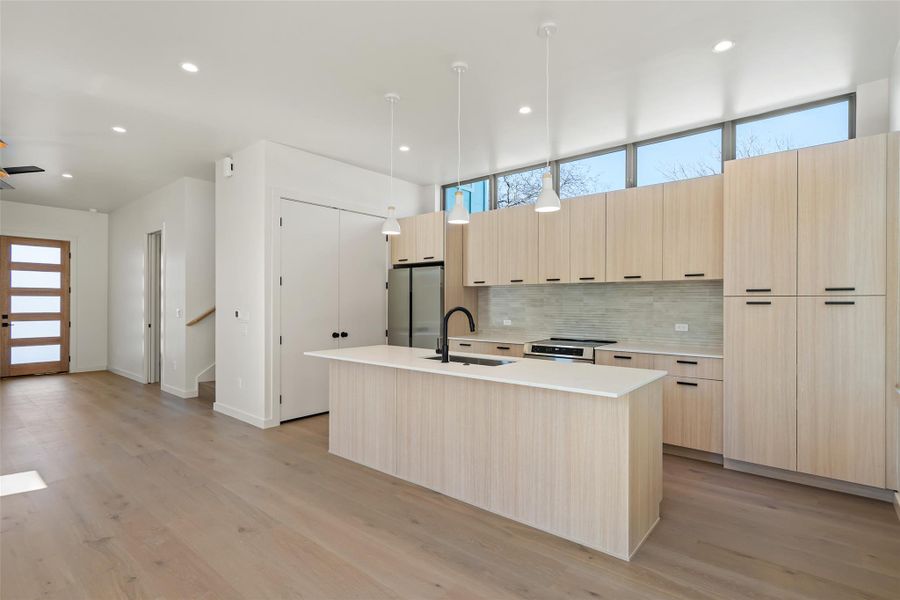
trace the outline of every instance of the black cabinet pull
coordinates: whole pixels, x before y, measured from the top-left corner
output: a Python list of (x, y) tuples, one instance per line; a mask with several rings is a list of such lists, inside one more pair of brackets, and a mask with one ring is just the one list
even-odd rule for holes
[(595, 277), (579, 277), (579, 280), (582, 281), (591, 281), (595, 280)]
[(704, 273), (688, 273), (684, 274), (684, 277), (702, 277), (706, 274)]
[(771, 288), (748, 288), (744, 291), (753, 293), (754, 292), (771, 292)]
[(560, 278), (546, 278), (546, 281), (549, 282), (557, 282), (561, 280)]
[(625, 279), (639, 279), (643, 276), (639, 275), (626, 275), (622, 277)]
[(617, 355), (613, 355), (613, 358), (617, 359), (630, 360), (633, 358), (631, 356)]
[(496, 349), (501, 350), (510, 350), (510, 347), (508, 346), (498, 346), (500, 345), (496, 346)]
[(855, 287), (826, 287), (825, 290), (826, 292), (833, 291), (855, 291)]
[(856, 301), (825, 301), (824, 304), (827, 305), (854, 305)]
[(681, 360), (676, 360), (677, 365), (678, 364), (697, 365), (698, 363), (697, 361)]
[(464, 343), (460, 342), (459, 345), (462, 347), (471, 347), (471, 343)]
[(339, 337), (339, 333), (337, 332), (332, 332), (331, 337), (333, 338), (337, 338)]
[(511, 278), (510, 283), (519, 283), (523, 282), (523, 279), (512, 279)]
[(676, 380), (676, 384), (680, 385), (696, 387), (698, 386), (698, 383), (693, 382), (677, 381)]
[(434, 256), (427, 256), (423, 258), (423, 260), (427, 260), (434, 259)]
[(6, 322), (3, 322), (0, 326), (1, 327), (5, 328), (10, 326), (10, 323)]
[(405, 262), (409, 260), (406, 258), (401, 258), (397, 260), (399, 261), (397, 262)]
[(483, 280), (476, 280), (478, 281), (473, 281), (474, 284), (483, 284), (486, 282)]
[(348, 337), (348, 333), (343, 331), (340, 333), (340, 337), (342, 338), (346, 338)]
[(771, 301), (747, 301), (746, 304), (749, 305), (771, 305)]

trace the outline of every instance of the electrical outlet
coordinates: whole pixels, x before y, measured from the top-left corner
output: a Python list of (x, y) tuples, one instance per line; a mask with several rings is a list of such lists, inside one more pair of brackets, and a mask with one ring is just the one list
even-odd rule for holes
[(675, 331), (681, 332), (685, 332), (689, 331), (689, 325), (685, 323), (676, 323), (674, 329), (675, 327)]
[(503, 321), (503, 325), (506, 326), (510, 326), (512, 325), (512, 321), (509, 319), (504, 319)]

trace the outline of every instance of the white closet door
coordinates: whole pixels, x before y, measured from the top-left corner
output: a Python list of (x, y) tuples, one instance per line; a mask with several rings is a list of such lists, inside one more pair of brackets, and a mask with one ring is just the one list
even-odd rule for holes
[(343, 347), (355, 347), (382, 344), (386, 344), (386, 303), (387, 243), (381, 231), (383, 219), (346, 211), (340, 211), (340, 329), (342, 336), (339, 343)]
[(338, 339), (331, 336), (339, 330), (339, 232), (340, 210), (285, 200), (281, 200), (281, 275), (282, 279), (280, 304), (281, 322), (281, 353), (280, 371), (282, 404), (281, 421), (328, 411), (328, 366), (325, 360), (303, 356), (304, 351), (338, 348)]

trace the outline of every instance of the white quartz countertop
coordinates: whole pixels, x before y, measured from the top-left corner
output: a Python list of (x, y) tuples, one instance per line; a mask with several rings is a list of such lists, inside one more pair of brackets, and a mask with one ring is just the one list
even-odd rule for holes
[(451, 376), (460, 377), (605, 397), (618, 398), (665, 376), (667, 371), (595, 365), (582, 363), (563, 363), (533, 359), (502, 357), (457, 352), (453, 355), (509, 360), (513, 362), (499, 366), (466, 365), (459, 363), (442, 363), (425, 357), (437, 356), (433, 350), (396, 346), (379, 345), (372, 346), (305, 352), (306, 356)]
[(719, 359), (723, 358), (722, 347), (707, 347), (686, 345), (667, 343), (645, 342), (630, 342), (624, 341), (597, 347), (597, 350), (628, 352), (650, 354), (673, 355), (703, 358), (714, 358)]

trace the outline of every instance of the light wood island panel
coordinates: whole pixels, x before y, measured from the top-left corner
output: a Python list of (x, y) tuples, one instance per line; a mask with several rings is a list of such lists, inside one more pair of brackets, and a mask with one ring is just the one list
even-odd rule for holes
[(331, 400), (329, 439), (331, 453), (628, 561), (658, 521), (662, 489), (662, 380), (657, 380), (617, 399), (348, 362), (330, 361)]

